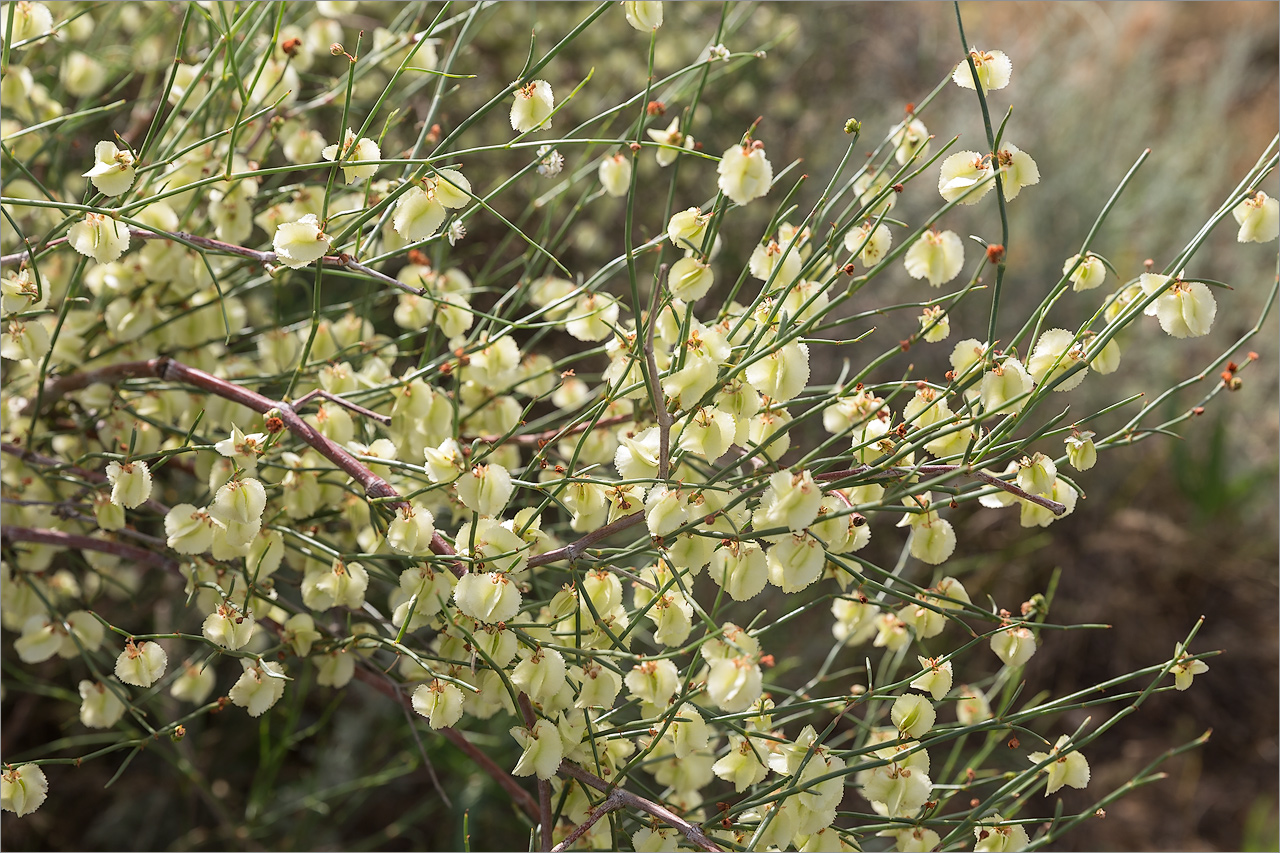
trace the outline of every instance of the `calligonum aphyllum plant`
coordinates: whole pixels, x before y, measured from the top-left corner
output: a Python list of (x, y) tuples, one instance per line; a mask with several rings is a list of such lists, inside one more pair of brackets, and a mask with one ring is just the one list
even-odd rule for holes
[[(1168, 639), (1174, 652), (1099, 688), (1118, 704), (1018, 694), (1019, 680), (1056, 636), (1047, 596), (997, 603), (969, 572), (979, 550), (964, 519), (999, 512), (1039, 529), (1078, 511), (1098, 456), (1168, 430), (1242, 381), (1248, 335), (1210, 363), (1223, 382), (1170, 420), (1154, 405), (1116, 421), (1114, 405), (1055, 418), (1062, 399), (1123, 375), (1125, 348), (1158, 335), (1202, 339), (1248, 306), (1198, 269), (1207, 231), (1232, 217), (1242, 244), (1276, 240), (1280, 206), (1261, 186), (1277, 165), (1274, 141), (1164, 271), (1105, 258), (1090, 229), (1029, 316), (1001, 307), (1009, 258), (1039, 250), (1009, 224), (1056, 172), (997, 118), (1019, 95), (1018, 55), (956, 41), (933, 91), (887, 128), (830, 117), (849, 149), (810, 208), (770, 118), (734, 127), (711, 102), (712, 82), (768, 59), (738, 36), (730, 13), (693, 48), (690, 11), (651, 1), (572, 8), (580, 24), (501, 80), (474, 60), (491, 24), (514, 11), (336, 3), (94, 7), (22, 1), (4, 8), (3, 436), (5, 493), (1, 617), (23, 678), (59, 701), (70, 741), (13, 744), (22, 759), (3, 765), (3, 808), (20, 817), (57, 806), (73, 764), (148, 750), (203, 750), (189, 735), (257, 717), (274, 772), (289, 751), (273, 726), (358, 681), (409, 715), (385, 730), (412, 760), (453, 749), (511, 800), (538, 848), (1015, 850), (1065, 832), (1030, 794), (1067, 796), (1066, 814), (1091, 812), (1089, 742), (1153, 695), (1186, 688), (1208, 668), (1189, 633)], [(947, 100), (983, 116), (984, 134), (961, 145), (933, 117)], [(607, 85), (572, 56), (599, 48), (598, 31), (624, 59)], [(907, 339), (881, 342), (864, 319), (871, 313), (904, 315)], [(1025, 743), (1010, 761), (976, 745), (1014, 728)], [(249, 825), (268, 831), (270, 785), (255, 787)], [(937, 350), (945, 380), (906, 367), (919, 348)], [(127, 76), (104, 44), (135, 48), (143, 80)], [(963, 237), (956, 206), (983, 214), (983, 237)], [(1061, 715), (1089, 705), (1086, 723), (1064, 729)], [(133, 113), (106, 101), (129, 92)], [(854, 311), (870, 295), (883, 309)]]

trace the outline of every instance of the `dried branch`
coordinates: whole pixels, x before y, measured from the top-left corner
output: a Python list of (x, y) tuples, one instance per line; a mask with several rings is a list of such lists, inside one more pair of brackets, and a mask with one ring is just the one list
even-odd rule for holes
[(587, 819), (581, 824), (573, 829), (562, 842), (551, 848), (554, 853), (568, 849), (583, 835), (591, 829), (599, 820), (610, 812), (624, 808), (626, 804), (618, 789), (614, 789), (600, 804), (589, 811)]
[(179, 562), (167, 556), (141, 547), (94, 537), (46, 529), (38, 529), (6, 525), (0, 532), (0, 537), (11, 542), (28, 542), (51, 545), (68, 549), (99, 551), (168, 571), (178, 572)]
[(312, 399), (318, 397), (334, 403), (360, 415), (374, 420), (384, 425), (389, 426), (393, 420), (390, 416), (375, 412), (317, 387), (292, 403), (295, 409), (303, 406)]
[(532, 568), (566, 559), (573, 563), (588, 547), (596, 542), (607, 538), (613, 534), (641, 523), (644, 519), (643, 510), (618, 519), (602, 527), (588, 533), (568, 545), (531, 557), (527, 566)]
[[(538, 804), (530, 794), (508, 773), (478, 747), (467, 740), (463, 733), (451, 727), (436, 730), (452, 742), (489, 776), (533, 819), (538, 818)], [(363, 667), (357, 667), (355, 674), (357, 678), (388, 697), (411, 708), (411, 699), (393, 684), (388, 682), (381, 673), (373, 672)]]
[(1066, 507), (1061, 503), (1042, 496), (1029, 493), (1012, 482), (1000, 478), (981, 470), (959, 465), (926, 465), (910, 468), (894, 468), (878, 469), (869, 465), (859, 465), (854, 468), (815, 475), (814, 480), (827, 482), (856, 477), (867, 479), (893, 479), (916, 475), (928, 477), (958, 472), (1003, 490), (1020, 498), (1048, 509), (1056, 515), (1060, 516), (1066, 513)]
[(658, 478), (665, 481), (669, 475), (670, 430), (674, 420), (667, 409), (665, 399), (658, 376), (654, 346), (654, 339), (658, 317), (658, 309), (667, 278), (668, 266), (664, 264), (659, 267), (658, 279), (654, 287), (645, 338), (644, 350), (648, 371), (649, 391), (659, 430)]
[(659, 804), (620, 788), (615, 787), (578, 766), (566, 761), (560, 765), (558, 772), (576, 779), (593, 788), (616, 798), (623, 806), (637, 809), (646, 813), (681, 832), (693, 844), (703, 851), (722, 851), (723, 849), (708, 838), (699, 827), (683, 819), (667, 808)]
[[(541, 850), (550, 850), (553, 844), (552, 823), (551, 792), (550, 781), (539, 777), (537, 781)], [(536, 716), (531, 702), (525, 692), (519, 692), (517, 699), (518, 705), (526, 727), (532, 731), (536, 723)]]

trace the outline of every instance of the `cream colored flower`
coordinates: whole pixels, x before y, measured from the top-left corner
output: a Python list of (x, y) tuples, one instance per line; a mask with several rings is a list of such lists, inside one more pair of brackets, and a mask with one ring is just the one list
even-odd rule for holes
[(763, 144), (757, 140), (746, 146), (735, 145), (724, 152), (718, 167), (718, 185), (721, 191), (737, 204), (744, 205), (767, 194), (770, 188), (773, 176), (771, 164), (766, 157)]
[[(999, 50), (985, 51), (974, 49), (969, 54), (977, 71), (978, 80), (984, 92), (1001, 89), (1008, 85), (1011, 76), (1012, 64), (1006, 54)], [(953, 81), (962, 88), (975, 89), (973, 74), (966, 59), (957, 65), (952, 76)]]
[(279, 261), (292, 268), (300, 268), (323, 257), (330, 250), (331, 238), (322, 231), (318, 220), (315, 214), (307, 214), (295, 221), (278, 225), (273, 238), (273, 246)]
[(376, 142), (364, 136), (357, 140), (353, 131), (348, 127), (345, 132), (340, 154), (338, 144), (331, 144), (322, 149), (321, 154), (325, 160), (341, 162), (346, 184), (350, 184), (359, 179), (371, 178), (377, 171), (379, 164), (373, 163), (350, 165), (353, 161), (375, 161), (381, 159), (381, 152)]
[(961, 239), (953, 232), (948, 230), (943, 232), (929, 231), (922, 235), (908, 250), (904, 258), (904, 264), (907, 272), (914, 279), (927, 278), (931, 286), (938, 287), (955, 278), (963, 267), (964, 259), (964, 248)]
[(81, 222), (72, 226), (68, 234), (68, 240), (73, 248), (81, 254), (92, 258), (100, 264), (107, 264), (116, 260), (128, 249), (130, 238), (127, 226), (104, 214), (90, 212)]
[(82, 176), (88, 177), (97, 189), (108, 196), (117, 196), (128, 190), (135, 178), (134, 157), (130, 151), (118, 149), (111, 141), (100, 141), (95, 147), (95, 165)]
[(1243, 201), (1232, 210), (1233, 215), (1240, 226), (1237, 237), (1238, 243), (1255, 242), (1264, 243), (1276, 240), (1280, 233), (1280, 199), (1268, 197), (1266, 193), (1259, 191), (1251, 197)]
[(522, 134), (533, 130), (549, 129), (551, 125), (550, 116), (554, 109), (554, 95), (550, 84), (544, 80), (536, 80), (516, 89), (510, 115), (512, 129)]

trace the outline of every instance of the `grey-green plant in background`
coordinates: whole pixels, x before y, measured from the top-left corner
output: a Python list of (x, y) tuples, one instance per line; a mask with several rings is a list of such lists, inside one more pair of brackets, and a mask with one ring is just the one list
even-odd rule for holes
[[(1010, 850), (1043, 847), (1160, 774), (1161, 763), (1206, 741), (1179, 743), (1110, 791), (1091, 788), (1087, 747), (1159, 694), (1188, 689), (1213, 653), (1193, 649), (1199, 622), (1168, 638), (1171, 656), (1065, 696), (1023, 695), (1022, 672), (1059, 632), (1103, 627), (1050, 621), (1055, 585), (1023, 602), (1000, 602), (965, 582), (954, 513), (1016, 508), (1023, 528), (1042, 528), (1075, 511), (1097, 459), (1174, 430), (1238, 387), (1277, 291), (1218, 282), (1206, 242), (1214, 229), (1237, 229), (1239, 243), (1271, 243), (1280, 229), (1280, 205), (1262, 189), (1277, 167), (1277, 139), (1226, 184), (1164, 263), (1103, 255), (1100, 244), (1151, 152), (1134, 150), (1065, 256), (1048, 258), (1018, 220), (1019, 202), (1056, 182), (1051, 163), (1020, 147), (1010, 99), (1025, 63), (972, 36), (955, 8), (954, 62), (897, 123), (876, 129), (848, 116), (828, 117), (847, 142), (828, 174), (777, 160), (767, 98), (757, 120), (726, 126), (714, 101), (784, 36), (753, 31), (753, 6), (321, 3), (77, 4), (16, 2), (3, 6), (4, 540), (5, 685), (66, 731), (4, 747), (3, 807), (21, 817), (55, 808), (75, 769), (111, 760), (124, 797), (135, 757), (157, 752), (214, 816), (224, 846), (317, 846), (321, 831), (295, 813), (355, 815), (400, 777), (426, 767), (416, 811), (387, 820), (363, 843), (378, 847), (428, 816), (460, 811), (470, 777), (486, 777), (527, 829), (529, 848)], [(1239, 331), (1145, 399), (1121, 385), (1130, 351), (1157, 337), (1206, 339), (1228, 319)], [(345, 720), (369, 719), (341, 702), (356, 681), (405, 714), (371, 749)], [(365, 761), (351, 771), (302, 750), (322, 735)], [(940, 104), (981, 119), (978, 139), (940, 132)], [(1008, 272), (1015, 258), (1032, 257), (1047, 283), (1031, 299)], [(236, 789), (217, 759), (218, 742), (256, 767)], [(1234, 486), (1203, 465), (1209, 510)], [(931, 379), (913, 363), (923, 347), (947, 372)], [(792, 640), (832, 635), (819, 660)], [(1039, 807), (1065, 785), (1087, 798)], [(965, 207), (982, 235), (952, 230)], [(1088, 709), (1083, 724), (1063, 730), (1063, 715)]]

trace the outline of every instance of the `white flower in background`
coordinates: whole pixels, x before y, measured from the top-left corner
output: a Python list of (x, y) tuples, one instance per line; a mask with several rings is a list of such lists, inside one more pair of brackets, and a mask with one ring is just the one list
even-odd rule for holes
[(680, 128), (680, 121), (677, 117), (672, 119), (668, 126), (663, 130), (649, 129), (645, 132), (651, 140), (663, 146), (672, 146), (658, 148), (655, 153), (658, 164), (663, 167), (669, 166), (679, 155), (679, 149), (693, 150), (695, 143), (694, 136), (681, 133)]
[(931, 137), (926, 126), (917, 118), (912, 117), (909, 121), (902, 122), (891, 135), (890, 142), (895, 148), (894, 153), (895, 159), (899, 165), (904, 165), (914, 156), (927, 157)]
[[(5, 34), (5, 42), (12, 44), (40, 36), (51, 31), (53, 27), (53, 19), (51, 11), (42, 3), (23, 0), (14, 4), (12, 27)], [(7, 3), (2, 13), (0, 13), (0, 25), (7, 26), (10, 10)], [(34, 806), (29, 810), (34, 810)]]
[(550, 116), (554, 109), (554, 96), (550, 84), (544, 80), (536, 80), (516, 89), (510, 115), (512, 129), (522, 134), (533, 130), (547, 129), (551, 127)]

